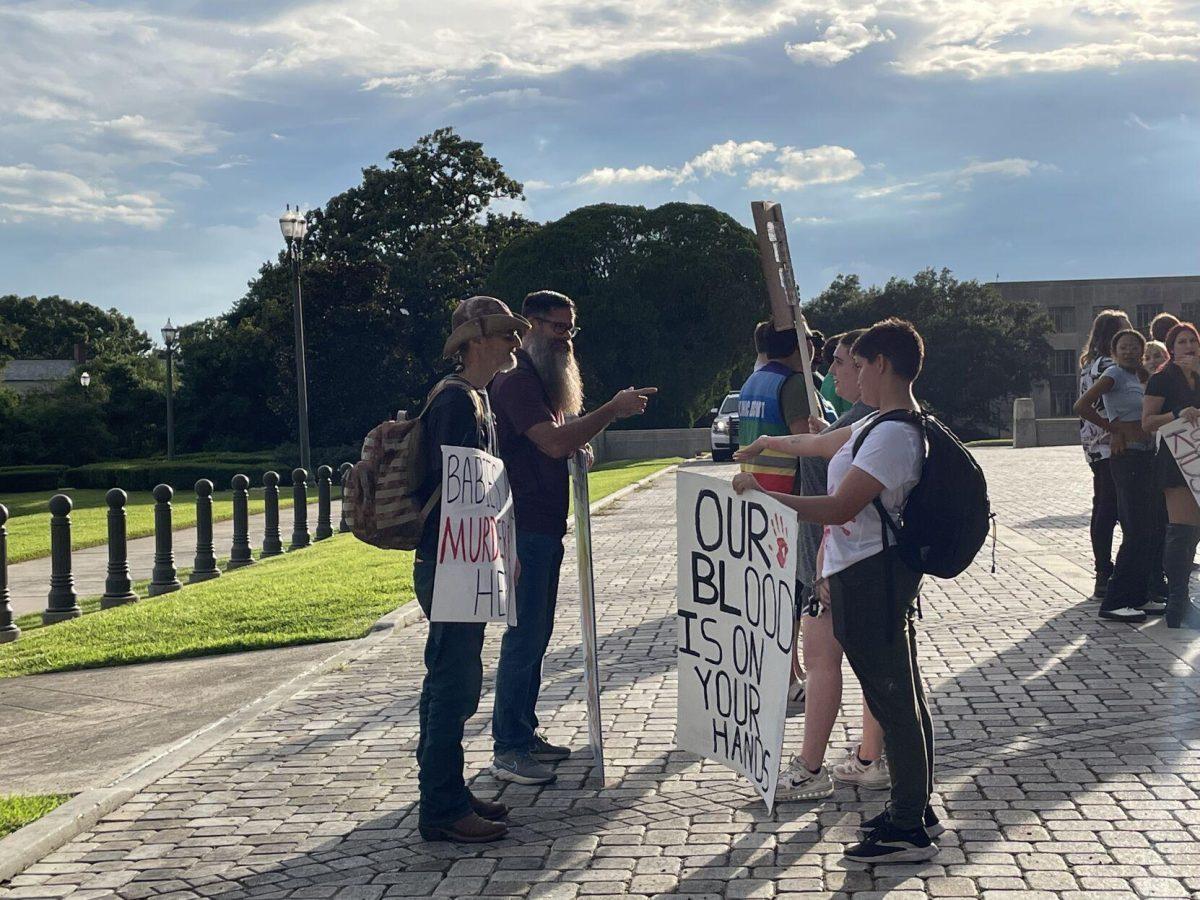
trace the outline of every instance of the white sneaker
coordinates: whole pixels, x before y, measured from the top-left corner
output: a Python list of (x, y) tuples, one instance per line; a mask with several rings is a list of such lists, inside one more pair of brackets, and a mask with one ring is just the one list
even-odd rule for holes
[(794, 756), (785, 769), (781, 770), (775, 797), (779, 800), (817, 800), (827, 798), (834, 793), (834, 786), (824, 765), (815, 773), (810, 772), (798, 755)]
[(891, 784), (889, 770), (885, 756), (864, 765), (860, 760), (858, 754), (859, 746), (851, 749), (846, 759), (832, 766), (831, 771), (832, 778), (841, 783), (856, 785), (863, 788), (875, 790), (890, 788)]
[(805, 707), (805, 681), (802, 679), (798, 679), (789, 686), (786, 710), (786, 717), (803, 714)]

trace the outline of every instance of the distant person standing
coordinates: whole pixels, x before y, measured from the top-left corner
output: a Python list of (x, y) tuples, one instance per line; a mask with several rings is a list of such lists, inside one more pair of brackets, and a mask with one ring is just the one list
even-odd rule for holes
[[(1167, 606), (1157, 593), (1161, 572), (1165, 518), (1161, 493), (1154, 486), (1154, 450), (1152, 438), (1142, 429), (1141, 421), (1147, 374), (1141, 364), (1146, 339), (1137, 330), (1128, 329), (1117, 333), (1110, 349), (1116, 364), (1106, 369), (1074, 406), (1075, 413), (1110, 434), (1110, 470), (1117, 492), (1118, 516), (1122, 531), (1122, 541), (1099, 613), (1101, 618), (1130, 622), (1144, 621), (1148, 613), (1161, 614)], [(1101, 415), (1094, 404), (1102, 398), (1106, 414)]]
[(557, 776), (545, 763), (567, 759), (571, 748), (553, 745), (540, 733), (536, 707), (540, 691), (543, 660), (553, 631), (569, 496), (568, 459), (585, 447), (590, 439), (618, 419), (643, 413), (656, 388), (625, 389), (594, 411), (583, 415), (583, 385), (572, 341), (577, 332), (574, 301), (559, 292), (537, 291), (526, 296), (521, 312), (533, 325), (516, 354), (516, 368), (495, 378), (489, 392), (497, 419), (500, 450), (510, 481), (515, 511), (517, 552), (521, 573), (516, 590), (517, 623), (504, 633), (496, 680), (493, 726), (494, 756), (492, 771), (498, 779), (528, 785), (550, 783)]
[(1180, 324), (1180, 319), (1169, 313), (1163, 312), (1156, 315), (1150, 324), (1148, 331), (1148, 339), (1165, 343), (1167, 335), (1174, 326)]
[(860, 334), (862, 330), (832, 336), (827, 340), (823, 349), (822, 355), (826, 373), (823, 378), (820, 387), (821, 396), (830, 404), (838, 417), (842, 416), (852, 408), (853, 404), (842, 397), (838, 389), (838, 380), (835, 376), (834, 370), (836, 354), (849, 333)]
[[(1110, 469), (1111, 440), (1108, 432), (1087, 419), (1080, 419), (1081, 444), (1092, 473), (1093, 489), (1090, 531), (1095, 577), (1093, 600), (1104, 600), (1113, 570), (1112, 549), (1114, 532), (1118, 519), (1116, 489)], [(1109, 354), (1112, 339), (1119, 332), (1133, 327), (1125, 313), (1116, 309), (1102, 310), (1094, 319), (1080, 362), (1078, 397), (1082, 397), (1093, 385), (1103, 372), (1114, 364)]]

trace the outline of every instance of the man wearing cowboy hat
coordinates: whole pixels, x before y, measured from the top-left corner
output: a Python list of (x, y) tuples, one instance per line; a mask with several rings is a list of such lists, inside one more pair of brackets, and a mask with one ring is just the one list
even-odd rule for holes
[[(424, 839), (477, 843), (497, 840), (507, 833), (505, 805), (476, 798), (464, 784), (463, 725), (477, 710), (482, 684), (483, 623), (430, 622), (424, 658), (427, 671), (421, 690), (419, 713), (420, 737), (416, 753), (419, 771), (419, 832)], [(477, 448), (496, 454), (494, 421), (485, 389), (496, 374), (516, 366), (515, 352), (531, 327), (529, 321), (512, 313), (505, 303), (491, 297), (475, 296), (461, 302), (452, 316), (452, 332), (444, 345), (444, 356), (455, 359), (461, 366), (455, 377), (438, 387), (423, 414), (426, 476), (418, 493), (423, 504), (442, 488), (442, 446)], [(435, 582), (440, 501), (427, 516), (415, 557), (413, 579), (418, 602), (429, 617)]]
[(559, 292), (542, 290), (527, 295), (521, 311), (533, 326), (516, 355), (516, 369), (498, 376), (489, 389), (497, 419), (500, 448), (513, 493), (517, 550), (522, 573), (516, 589), (517, 625), (505, 630), (498, 669), (493, 727), (494, 751), (493, 772), (498, 779), (529, 785), (550, 783), (557, 776), (544, 763), (568, 758), (571, 749), (550, 744), (537, 730), (539, 724), (535, 709), (540, 690), (542, 664), (553, 630), (569, 495), (567, 460), (615, 420), (643, 413), (655, 388), (625, 389), (597, 409), (582, 416), (583, 388), (571, 341), (577, 332), (574, 301)]

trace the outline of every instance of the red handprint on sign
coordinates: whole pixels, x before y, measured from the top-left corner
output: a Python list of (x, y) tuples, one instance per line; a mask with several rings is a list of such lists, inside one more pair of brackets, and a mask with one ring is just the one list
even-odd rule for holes
[(776, 558), (780, 567), (786, 566), (788, 554), (788, 545), (787, 540), (788, 532), (785, 521), (780, 515), (777, 514), (772, 517), (772, 530), (776, 540), (777, 545), (776, 550)]

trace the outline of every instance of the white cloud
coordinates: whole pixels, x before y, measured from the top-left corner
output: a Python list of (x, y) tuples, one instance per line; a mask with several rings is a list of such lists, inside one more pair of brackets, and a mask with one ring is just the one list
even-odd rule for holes
[(1057, 170), (1054, 166), (1036, 161), (1017, 157), (988, 161), (977, 161), (960, 168), (955, 174), (958, 187), (970, 187), (976, 177), (996, 175), (1012, 178), (1027, 178), (1036, 170)]
[(573, 184), (584, 186), (608, 186), (616, 184), (639, 184), (667, 180), (673, 180), (678, 176), (677, 170), (658, 168), (647, 165), (640, 165), (632, 168), (622, 167), (617, 168), (609, 167), (596, 168), (579, 177)]
[(67, 219), (78, 222), (112, 222), (146, 228), (156, 228), (164, 223), (170, 210), (156, 193), (123, 193), (90, 183), (71, 173), (37, 168), (28, 164), (0, 167), (0, 214), (5, 221), (20, 222), (36, 218)]
[(207, 134), (209, 129), (202, 124), (181, 124), (167, 125), (151, 123), (142, 115), (127, 114), (107, 121), (97, 121), (92, 123), (97, 132), (110, 135), (129, 142), (163, 149), (174, 155), (190, 155), (209, 152), (215, 148)]
[(763, 187), (778, 191), (793, 191), (814, 185), (839, 183), (854, 179), (864, 171), (864, 166), (851, 149), (835, 145), (824, 145), (809, 149), (783, 148), (775, 158), (779, 168), (758, 170), (751, 173), (748, 182), (748, 187)]
[(530, 179), (522, 182), (525, 192), (546, 190), (555, 186), (550, 182), (537, 179)]
[(770, 142), (760, 141), (738, 142), (730, 140), (715, 145), (684, 164), (679, 173), (680, 180), (701, 176), (710, 176), (716, 173), (732, 175), (739, 170), (757, 163), (767, 154), (776, 151), (776, 145)]
[[(874, 25), (869, 26), (862, 21), (846, 16), (840, 16), (825, 29), (821, 40), (802, 43), (790, 43), (785, 46), (788, 57), (798, 63), (810, 63), (821, 66), (833, 66), (848, 59), (870, 45), (895, 40), (895, 33), (889, 29), (883, 29)], [(858, 14), (874, 14), (875, 10), (870, 7)]]

